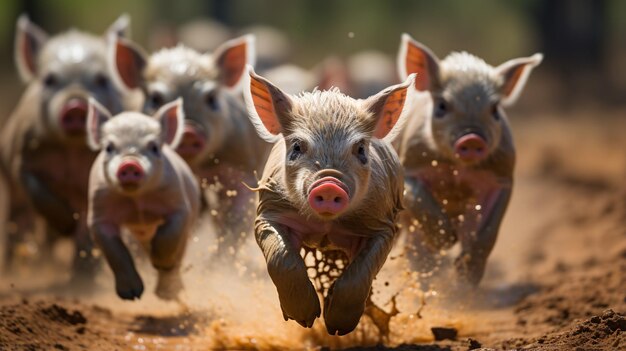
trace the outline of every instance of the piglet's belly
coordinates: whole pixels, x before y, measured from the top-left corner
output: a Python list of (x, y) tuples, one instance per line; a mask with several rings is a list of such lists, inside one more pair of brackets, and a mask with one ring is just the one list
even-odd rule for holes
[(158, 221), (154, 221), (149, 223), (125, 223), (124, 227), (128, 229), (138, 241), (142, 242), (147, 242), (151, 241), (155, 234), (159, 226), (163, 224), (162, 220)]
[(316, 249), (322, 251), (339, 250), (344, 252), (350, 260), (358, 253), (364, 243), (365, 237), (356, 235), (349, 230), (340, 226), (333, 222), (318, 221), (309, 219), (309, 220), (297, 215), (286, 215), (278, 218), (277, 222), (288, 228), (290, 236), (291, 242), (296, 248), (306, 247)]

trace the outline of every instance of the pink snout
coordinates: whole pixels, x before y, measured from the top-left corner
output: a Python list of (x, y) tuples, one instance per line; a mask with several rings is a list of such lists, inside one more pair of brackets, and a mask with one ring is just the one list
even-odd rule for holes
[(176, 150), (178, 154), (185, 158), (190, 158), (195, 156), (201, 153), (206, 143), (205, 137), (198, 130), (192, 126), (186, 125), (183, 133), (181, 141)]
[(336, 216), (342, 213), (347, 208), (349, 201), (349, 196), (346, 190), (346, 186), (336, 178), (332, 177), (325, 177), (312, 184), (308, 197), (308, 202), (311, 208), (318, 214), (322, 216)]
[(487, 155), (487, 144), (485, 140), (480, 136), (474, 133), (470, 133), (465, 135), (461, 137), (455, 142), (454, 147), (456, 155), (463, 161), (470, 162), (475, 162), (483, 160)]
[(119, 167), (117, 173), (117, 177), (120, 183), (124, 187), (133, 187), (138, 186), (145, 176), (144, 171), (140, 164), (136, 161), (130, 160), (132, 161), (124, 161)]
[(71, 134), (81, 134), (85, 132), (88, 107), (86, 100), (81, 98), (72, 98), (66, 102), (61, 111), (61, 126), (66, 133)]

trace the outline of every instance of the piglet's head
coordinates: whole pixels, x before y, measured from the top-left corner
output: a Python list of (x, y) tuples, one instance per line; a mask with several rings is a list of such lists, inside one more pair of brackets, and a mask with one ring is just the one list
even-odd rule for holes
[(109, 56), (110, 68), (115, 78), (116, 85), (126, 91), (137, 89), (142, 90), (145, 96), (143, 113), (152, 114), (165, 104), (181, 97), (184, 101), (185, 123), (182, 140), (176, 151), (188, 162), (192, 164), (205, 159), (207, 155), (216, 152), (221, 146), (232, 122), (232, 105), (229, 101), (229, 94), (233, 92), (240, 93), (242, 78), (245, 72), (246, 64), (253, 64), (255, 60), (254, 37), (249, 34), (223, 43), (212, 53), (203, 54), (182, 45), (161, 50), (149, 56), (137, 45), (124, 38), (114, 38), (110, 43)]
[(492, 67), (479, 58), (465, 52), (451, 54), (441, 61), (427, 47), (411, 38), (408, 34), (403, 34), (398, 59), (399, 77), (404, 78), (413, 73), (417, 74), (415, 84), (416, 89), (430, 94), (432, 103), (427, 114), (426, 125), (432, 142), (442, 154), (463, 165), (474, 165), (486, 159), (499, 146), (506, 117), (503, 108), (512, 105), (518, 98), (533, 68), (540, 64), (543, 56), (539, 53), (529, 57), (512, 59), (496, 67)]
[(284, 143), (285, 149), (283, 161), (286, 195), (296, 208), (323, 220), (333, 220), (358, 207), (367, 193), (371, 177), (385, 177), (380, 174), (373, 174), (372, 162), (382, 163), (372, 145), (390, 140), (397, 134), (409, 109), (409, 94), (412, 90), (414, 76), (410, 77), (404, 84), (393, 86), (365, 100), (352, 99), (335, 89), (302, 94), (298, 96), (289, 96), (267, 80), (257, 75), (249, 68), (247, 87), (243, 91), (250, 119), (255, 126), (259, 135), (267, 141)]
[(115, 113), (122, 110), (122, 98), (119, 91), (112, 85), (106, 62), (106, 51), (105, 36), (125, 36), (129, 25), (129, 18), (125, 15), (121, 16), (101, 37), (73, 30), (49, 37), (45, 31), (30, 21), (26, 15), (21, 15), (17, 22), (15, 44), (15, 61), (20, 76), (25, 83), (39, 87), (37, 100), (31, 102), (40, 105), (41, 126), (52, 134), (69, 142), (84, 143), (87, 112), (87, 99), (92, 96)]
[(153, 117), (134, 112), (124, 112), (112, 118), (110, 113), (101, 105), (91, 98), (88, 109), (87, 130), (89, 146), (95, 150), (101, 150), (96, 162), (102, 162), (104, 176), (109, 184), (121, 192), (130, 195), (138, 194), (161, 184), (164, 170), (163, 150), (167, 147), (175, 148), (181, 139), (183, 122), (182, 101), (179, 99), (165, 105), (157, 111)]

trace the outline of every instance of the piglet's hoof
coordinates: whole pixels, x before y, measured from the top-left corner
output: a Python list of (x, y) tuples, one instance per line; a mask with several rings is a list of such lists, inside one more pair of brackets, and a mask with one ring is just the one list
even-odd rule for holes
[(178, 270), (174, 270), (166, 271), (164, 270), (159, 272), (158, 282), (155, 291), (156, 296), (163, 300), (176, 300), (178, 296), (183, 289), (183, 283), (180, 274)]
[(140, 277), (136, 274), (130, 277), (120, 276), (116, 276), (116, 291), (118, 296), (122, 299), (126, 300), (130, 300), (139, 299), (144, 291), (144, 287)]
[(349, 289), (350, 285), (341, 284), (341, 277), (334, 284), (329, 291), (324, 304), (324, 318), (327, 330), (330, 335), (345, 335), (353, 331), (357, 326), (365, 308), (366, 293), (364, 298), (358, 291), (360, 289)]
[(282, 299), (281, 297), (281, 307), (283, 314), (284, 320), (292, 319), (305, 328), (310, 328), (313, 326), (315, 319), (319, 317), (321, 313), (321, 309), (318, 297), (313, 287), (309, 281), (306, 291), (300, 295), (292, 294), (292, 298)]

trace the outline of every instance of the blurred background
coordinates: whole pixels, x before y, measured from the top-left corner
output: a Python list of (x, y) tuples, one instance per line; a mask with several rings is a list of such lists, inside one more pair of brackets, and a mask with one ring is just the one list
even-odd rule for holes
[[(35, 0), (5, 0), (0, 3), (0, 66), (2, 101), (14, 102), (22, 91), (12, 60), (14, 28), (18, 14), (27, 13), (33, 21), (52, 34), (74, 27), (99, 34), (122, 13), (128, 13), (132, 20), (132, 38), (150, 51), (174, 44), (181, 39), (200, 49), (212, 49), (224, 38), (240, 35), (253, 26), (266, 25), (280, 30), (287, 39), (266, 47), (283, 60), (310, 68), (332, 55), (343, 57), (365, 50), (381, 50), (395, 60), (401, 33), (406, 32), (429, 47), (441, 58), (452, 50), (473, 52), (493, 65), (515, 57), (541, 52), (545, 53), (545, 61), (530, 81), (537, 81), (526, 90), (518, 108), (538, 108), (544, 111), (555, 109), (565, 112), (577, 109), (582, 105), (591, 105), (598, 109), (626, 104), (626, 70), (623, 65), (626, 57), (626, 2), (617, 0), (523, 0), (470, 2), (459, 0), (428, 1), (422, 0), (396, 0), (392, 1), (354, 0), (335, 1), (329, 0), (247, 0), (225, 1), (190, 0), (186, 1), (150, 0), (91, 2), (75, 0), (43, 1)], [(12, 104), (1, 103), (0, 111), (5, 115), (13, 108)], [(261, 40), (259, 51), (265, 46)]]

